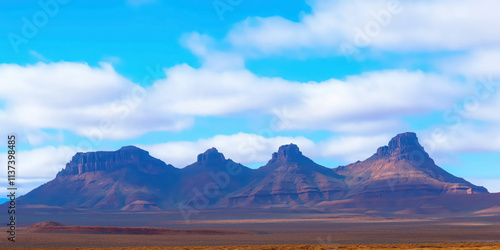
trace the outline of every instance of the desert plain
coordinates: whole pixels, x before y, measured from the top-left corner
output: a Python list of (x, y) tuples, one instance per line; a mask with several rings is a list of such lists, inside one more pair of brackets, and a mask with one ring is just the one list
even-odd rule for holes
[[(38, 208), (21, 210), (18, 223), (16, 242), (1, 241), (0, 248), (103, 248), (212, 249), (500, 249), (500, 214), (494, 211), (474, 214), (406, 215), (337, 212), (328, 212), (305, 210), (274, 209), (268, 210), (213, 210), (201, 211), (187, 221), (179, 211), (134, 213), (75, 210), (60, 210)], [(55, 221), (50, 223), (39, 223)]]

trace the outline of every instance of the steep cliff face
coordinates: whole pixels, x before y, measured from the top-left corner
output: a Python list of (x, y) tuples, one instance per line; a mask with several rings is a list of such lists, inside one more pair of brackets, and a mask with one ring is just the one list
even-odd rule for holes
[(108, 152), (103, 151), (83, 153), (77, 153), (62, 171), (58, 172), (58, 176), (72, 175), (76, 175), (91, 172), (103, 171), (108, 172), (119, 170), (123, 168), (134, 168), (148, 174), (162, 174), (175, 168), (171, 165), (168, 165), (158, 159), (151, 157), (148, 152), (133, 146), (126, 146), (116, 151)]
[(374, 155), (366, 160), (335, 169), (335, 173), (345, 176), (349, 191), (346, 197), (362, 197), (373, 198), (377, 197), (396, 198), (446, 194), (460, 194), (487, 193), (486, 189), (482, 187), (476, 186), (462, 179), (452, 175), (436, 165), (419, 143), (415, 133), (402, 133), (390, 140), (388, 146), (380, 147)]
[(241, 190), (228, 196), (225, 201), (226, 206), (247, 207), (276, 206), (289, 206), (313, 204), (322, 201), (327, 200), (338, 199), (343, 196), (346, 191), (346, 186), (343, 181), (343, 177), (336, 174), (330, 169), (319, 165), (303, 155), (295, 144), (281, 146), (278, 151), (272, 154), (272, 159), (264, 166), (258, 169), (255, 174), (255, 180)]
[(137, 210), (139, 206), (130, 204), (151, 204), (147, 206), (141, 206), (145, 209), (167, 209), (176, 207), (172, 198), (179, 185), (180, 170), (176, 168), (150, 156), (148, 152), (133, 146), (129, 146), (110, 152), (77, 153), (63, 170), (59, 172), (55, 179), (35, 189), (21, 198), (32, 204), (41, 204), (53, 206), (103, 209), (126, 210), (130, 209)]
[(197, 161), (193, 164), (191, 165), (196, 165), (206, 167), (217, 167), (223, 165), (226, 161), (226, 160), (223, 154), (219, 152), (216, 148), (213, 147), (209, 149), (202, 153), (197, 156)]

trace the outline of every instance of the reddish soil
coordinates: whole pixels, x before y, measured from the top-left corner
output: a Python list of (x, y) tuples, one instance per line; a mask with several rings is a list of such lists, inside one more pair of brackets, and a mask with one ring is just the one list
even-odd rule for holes
[(249, 234), (249, 232), (234, 230), (212, 229), (172, 229), (148, 227), (118, 227), (96, 226), (65, 226), (56, 222), (42, 222), (31, 225), (25, 229), (28, 231), (38, 233), (60, 233), (83, 234), (119, 234), (142, 235), (189, 235), (193, 234), (200, 235), (216, 235), (239, 234)]

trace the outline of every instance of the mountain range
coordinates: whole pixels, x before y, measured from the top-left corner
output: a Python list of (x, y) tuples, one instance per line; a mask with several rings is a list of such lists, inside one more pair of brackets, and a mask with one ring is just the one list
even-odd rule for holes
[[(273, 154), (267, 164), (257, 169), (252, 169), (228, 159), (216, 149), (212, 148), (198, 155), (196, 162), (181, 169), (175, 167), (151, 156), (148, 152), (133, 146), (127, 146), (113, 152), (99, 152), (77, 153), (53, 179), (19, 198), (20, 204), (72, 208), (100, 209), (130, 211), (158, 211), (184, 208), (197, 209), (220, 208), (306, 208), (327, 210), (344, 209), (372, 210), (396, 212), (415, 207), (427, 211), (439, 209), (472, 211), (500, 205), (500, 197), (496, 194), (491, 194), (483, 187), (474, 185), (463, 179), (455, 176), (438, 167), (419, 143), (415, 133), (407, 132), (398, 135), (391, 139), (387, 146), (379, 147), (375, 154), (363, 161), (335, 168), (321, 166), (302, 154), (297, 145), (291, 144), (282, 146)], [(455, 204), (452, 209), (445, 204)], [(471, 203), (471, 199), (479, 201)]]

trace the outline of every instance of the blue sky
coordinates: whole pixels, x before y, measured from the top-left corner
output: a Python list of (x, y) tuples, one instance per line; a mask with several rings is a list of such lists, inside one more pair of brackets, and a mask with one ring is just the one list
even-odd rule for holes
[(53, 178), (76, 151), (114, 150), (126, 145), (137, 145), (150, 151), (152, 155), (180, 168), (194, 161), (197, 154), (214, 145), (228, 157), (251, 167), (263, 165), (280, 145), (293, 142), (308, 156), (327, 167), (334, 167), (367, 158), (399, 132), (412, 131), (417, 132), (421, 143), (440, 166), (450, 172), (496, 192), (500, 192), (500, 134), (498, 130), (500, 99), (496, 90), (499, 85), (500, 35), (497, 29), (500, 19), (495, 12), (500, 6), (496, 1), (486, 1), (476, 4), (471, 1), (328, 1), (324, 0), (302, 1), (161, 1), (157, 0), (71, 1), (43, 0), (39, 1), (3, 1), (0, 6), (0, 117), (4, 122), (0, 128), (3, 134), (14, 133), (18, 135), (24, 192)]

